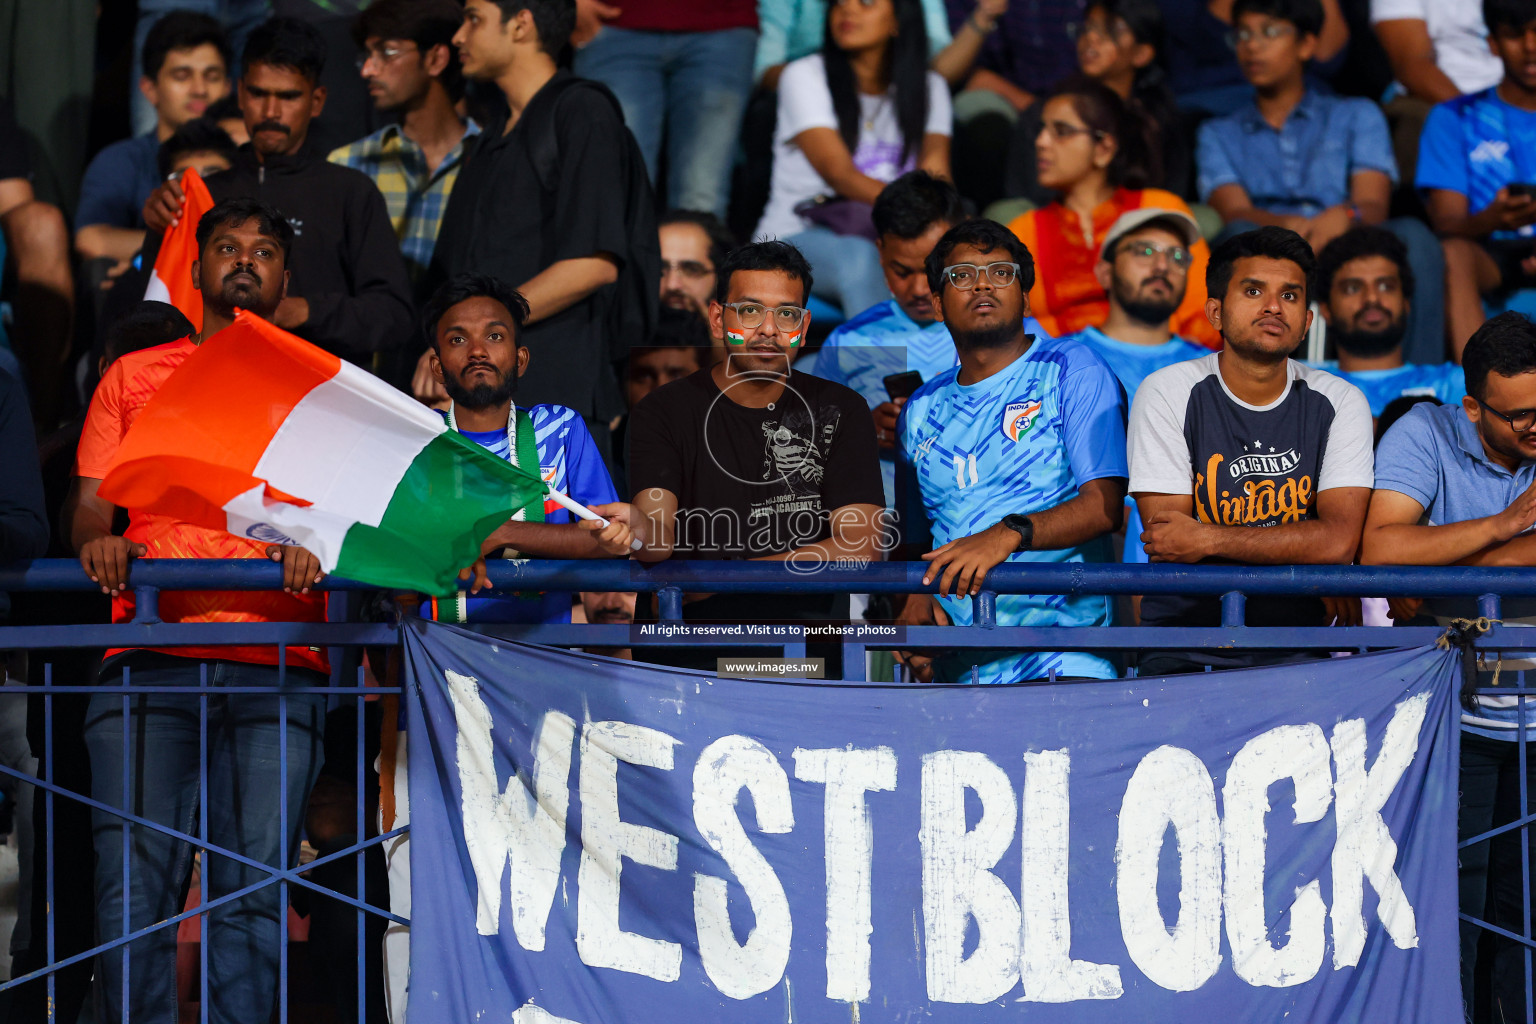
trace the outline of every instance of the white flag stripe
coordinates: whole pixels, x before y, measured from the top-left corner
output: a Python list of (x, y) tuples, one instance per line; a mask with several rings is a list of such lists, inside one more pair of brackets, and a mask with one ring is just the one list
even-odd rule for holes
[(399, 482), (423, 447), (448, 428), (440, 416), (362, 369), (343, 362), (339, 374), (308, 392), (280, 424), (253, 473), (285, 493), (309, 502), (338, 519), (378, 527)]
[(157, 271), (152, 270), (149, 278), (144, 297), (145, 301), (158, 301), (174, 305), (167, 285), (160, 277)]
[(324, 571), (332, 572), (337, 564), (351, 521), (317, 508), (297, 506), (284, 502), (266, 500), (263, 485), (237, 496), (225, 505), (228, 532), (262, 542), (298, 544), (317, 556)]

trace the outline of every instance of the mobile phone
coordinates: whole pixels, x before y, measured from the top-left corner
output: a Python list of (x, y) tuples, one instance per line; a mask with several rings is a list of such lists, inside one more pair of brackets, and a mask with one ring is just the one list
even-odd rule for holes
[(910, 397), (924, 383), (921, 373), (917, 371), (905, 371), (883, 377), (883, 383), (889, 398), (893, 401)]
[(1512, 183), (1507, 187), (1508, 193), (1511, 197), (1517, 197), (1536, 198), (1536, 183)]

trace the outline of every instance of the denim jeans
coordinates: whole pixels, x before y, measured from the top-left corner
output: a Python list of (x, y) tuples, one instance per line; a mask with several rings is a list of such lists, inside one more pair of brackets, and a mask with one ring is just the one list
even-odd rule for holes
[(863, 237), (838, 234), (817, 224), (784, 239), (797, 247), (811, 264), (814, 296), (839, 306), (845, 319), (850, 319), (866, 309), (891, 298), (874, 244)]
[[(207, 778), (208, 842), (268, 865), (293, 866), (307, 799), (320, 761), (325, 695), (209, 694), (207, 705), (207, 769), (200, 774), (200, 699), (196, 693), (150, 693), (128, 696), (125, 723), (123, 694), (98, 693), (92, 696), (84, 730), (91, 761), (93, 798), (116, 809), (127, 803), (131, 813), (188, 834), (197, 835), (201, 780)], [(128, 887), (126, 928), (138, 930), (181, 912), (181, 893), (192, 864), (192, 845), (139, 825), (123, 829), (123, 820), (108, 811), (92, 810), (99, 941), (124, 935), (124, 885)], [(286, 940), (286, 910), (276, 882), (210, 913), (203, 940), (208, 944), (209, 1020), (223, 1024), (266, 1024), (274, 1010), (280, 944)], [(176, 929), (168, 926), (130, 943), (126, 978), (122, 946), (99, 957), (104, 1021), (123, 1020), (125, 994), (132, 1024), (176, 1024)], [(146, 653), (129, 655), (129, 685), (195, 687), (200, 683), (200, 662)], [(271, 877), (216, 854), (203, 858), (210, 900)], [(280, 678), (276, 667), (217, 661), (206, 663), (209, 687), (277, 686)], [(324, 685), (319, 673), (289, 669), (284, 685), (294, 687)], [(279, 756), (283, 730), (281, 703), (286, 703), (286, 776)], [(103, 676), (111, 684), (123, 677), (114, 665)], [(279, 803), (286, 793), (286, 829)]]
[[(1398, 237), (1407, 250), (1407, 261), (1415, 280), (1415, 289), (1407, 316), (1407, 325), (1402, 347), (1404, 361), (1417, 364), (1438, 364), (1447, 361), (1445, 325), (1444, 282), (1445, 267), (1443, 251), (1439, 241), (1424, 223), (1409, 216), (1387, 220), (1381, 226)], [(1236, 221), (1228, 224), (1212, 243), (1212, 248), (1233, 235), (1256, 229), (1257, 225), (1247, 221)], [(1304, 352), (1296, 357), (1305, 358)]]
[[(132, 66), (129, 90), (131, 105), (132, 135), (138, 136), (156, 127), (156, 112), (138, 88), (142, 73), (142, 52), (145, 39), (150, 29), (157, 20), (171, 11), (186, 10), (206, 14), (221, 22), (229, 39), (232, 52), (237, 65), (249, 33), (271, 15), (271, 0), (139, 0), (132, 55)], [(236, 67), (229, 68), (232, 92)]]
[(574, 69), (577, 74), (606, 84), (620, 101), (627, 124), (640, 146), (652, 183), (657, 182), (663, 139), (666, 143), (667, 206), (724, 215), (742, 115), (752, 87), (757, 31), (747, 28), (702, 32), (667, 32), (630, 30), (608, 26), (576, 54)]

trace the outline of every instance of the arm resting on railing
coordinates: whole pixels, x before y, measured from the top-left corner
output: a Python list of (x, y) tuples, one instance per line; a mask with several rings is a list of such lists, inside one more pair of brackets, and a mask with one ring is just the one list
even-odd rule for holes
[(1337, 487), (1317, 493), (1316, 518), (1262, 528), (1204, 523), (1192, 518), (1193, 496), (1143, 493), (1135, 495), (1146, 528), (1141, 537), (1151, 561), (1193, 563), (1212, 558), (1257, 565), (1346, 564), (1352, 562), (1359, 545), (1371, 490), (1363, 487)]
[(1495, 515), (1443, 525), (1426, 525), (1424, 506), (1411, 496), (1392, 490), (1376, 490), (1372, 498), (1361, 548), (1362, 564), (1422, 565), (1525, 566), (1536, 565), (1536, 536), (1522, 535), (1536, 523), (1536, 485), (1532, 486), (1505, 510)]

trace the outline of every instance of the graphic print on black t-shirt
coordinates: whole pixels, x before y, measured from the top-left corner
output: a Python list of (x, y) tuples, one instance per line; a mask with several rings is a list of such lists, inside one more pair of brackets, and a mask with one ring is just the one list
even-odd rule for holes
[(1210, 375), (1191, 388), (1183, 430), (1195, 470), (1193, 496), (1196, 519), (1224, 526), (1265, 527), (1315, 518), (1316, 484), (1335, 414), (1333, 403), (1300, 380), (1294, 381), (1287, 397), (1277, 406), (1262, 411), (1245, 408), (1228, 399), (1217, 375)]
[(834, 405), (822, 407), (820, 416), (813, 417), (811, 410), (795, 403), (786, 403), (792, 406), (779, 417), (764, 420), (760, 427), (764, 441), (762, 480), (767, 487), (775, 487), (780, 493), (753, 501), (748, 516), (749, 524), (776, 516), (808, 511), (819, 516), (823, 510), (821, 492), (826, 480), (827, 462), (841, 419), (841, 409)]

